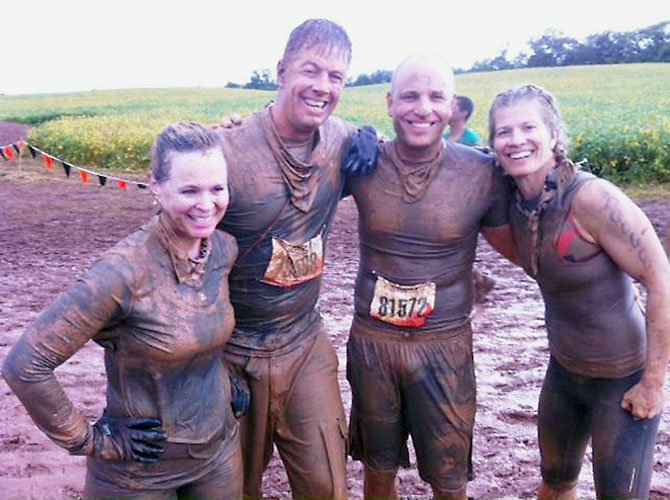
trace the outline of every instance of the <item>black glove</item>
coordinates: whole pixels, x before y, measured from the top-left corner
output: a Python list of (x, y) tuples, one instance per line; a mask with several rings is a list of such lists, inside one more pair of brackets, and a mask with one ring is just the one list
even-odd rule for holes
[(358, 129), (351, 139), (349, 144), (349, 148), (342, 163), (341, 170), (347, 175), (367, 175), (376, 169), (379, 152), (379, 143), (376, 131), (372, 126), (365, 126)]
[(156, 463), (164, 450), (164, 443), (167, 437), (161, 429), (161, 420), (153, 418), (111, 418), (104, 414), (93, 426), (93, 446), (89, 455), (107, 460), (137, 461), (145, 463)]
[(247, 380), (242, 375), (231, 372), (229, 374), (231, 390), (231, 407), (236, 418), (240, 417), (247, 413), (249, 410), (251, 400), (251, 396)]

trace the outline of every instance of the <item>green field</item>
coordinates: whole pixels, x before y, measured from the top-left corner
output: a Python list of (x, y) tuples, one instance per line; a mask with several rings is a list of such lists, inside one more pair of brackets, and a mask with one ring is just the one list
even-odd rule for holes
[[(572, 144), (571, 156), (576, 160), (587, 158), (594, 172), (621, 183), (670, 182), (670, 63), (527, 69), (457, 75), (457, 91), (472, 97), (477, 106), (471, 124), (480, 135), (487, 137), (487, 110), (495, 95), (513, 85), (531, 83), (542, 85), (557, 96), (562, 107)], [(273, 98), (274, 92), (233, 89), (193, 88), (103, 91), (63, 94), (0, 96), (0, 120), (13, 121), (35, 125), (28, 140), (39, 148), (70, 163), (101, 168), (142, 171), (148, 167), (148, 151), (154, 136), (164, 124), (179, 120), (192, 120), (212, 124), (228, 113), (235, 112), (245, 115), (261, 108)], [(371, 124), (391, 137), (394, 133), (385, 108), (385, 95), (389, 87), (385, 84), (345, 89), (337, 115), (358, 124)]]

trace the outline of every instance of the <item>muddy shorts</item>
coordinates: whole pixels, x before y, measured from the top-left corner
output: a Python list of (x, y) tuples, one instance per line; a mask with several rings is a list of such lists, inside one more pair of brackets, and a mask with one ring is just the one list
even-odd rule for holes
[(592, 439), (594, 483), (598, 497), (617, 498), (647, 498), (649, 493), (653, 462), (653, 455), (660, 416), (650, 419), (634, 419), (631, 414), (620, 406), (624, 393), (641, 379), (642, 370), (621, 379), (592, 378), (574, 374), (565, 369), (552, 356), (540, 395), (538, 424), (542, 476), (545, 483), (554, 490), (561, 491), (571, 488), (576, 484), (588, 441)]
[(346, 440), (347, 428), (338, 380), (338, 360), (335, 350), (325, 332), (320, 332), (289, 353), (266, 358), (252, 358), (226, 353), (225, 357), (229, 368), (247, 379), (251, 390), (251, 407), (249, 413), (240, 419), (244, 466), (245, 498), (260, 499), (262, 478), (273, 452), (273, 444), (276, 446), (287, 473), (294, 499), (318, 498), (327, 499), (347, 499), (346, 468)]
[(242, 458), (238, 425), (234, 424), (231, 434), (223, 440), (219, 437), (208, 444), (180, 444), (168, 443), (159, 461), (153, 464), (144, 464), (137, 462), (108, 461), (88, 457), (86, 479), (83, 497), (87, 500), (172, 500), (178, 498), (192, 498), (214, 500), (239, 500), (242, 495), (243, 478), (242, 473)]
[(420, 477), (435, 488), (445, 491), (454, 491), (465, 487), (468, 479), (468, 467), (475, 413), (475, 379), (472, 351), (472, 332), (469, 324), (451, 331), (410, 335), (373, 326), (354, 320), (347, 348), (347, 375), (352, 391), (352, 408), (350, 422), (350, 451), (353, 458), (361, 461), (370, 469), (377, 472), (390, 472), (410, 465), (406, 439), (411, 436), (416, 453)]

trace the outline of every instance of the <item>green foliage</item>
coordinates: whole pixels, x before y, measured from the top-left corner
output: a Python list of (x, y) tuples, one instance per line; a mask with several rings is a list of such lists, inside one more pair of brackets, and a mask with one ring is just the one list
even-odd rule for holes
[[(524, 69), (456, 75), (457, 91), (472, 98), (476, 107), (470, 124), (482, 137), (487, 137), (488, 108), (496, 94), (512, 86), (531, 82), (542, 86), (554, 93), (560, 102), (572, 144), (571, 157), (576, 160), (587, 159), (594, 172), (620, 184), (670, 182), (670, 63), (614, 65)], [(261, 108), (274, 98), (274, 92), (233, 89), (202, 89), (198, 88), (112, 91), (31, 96), (0, 96), (0, 119), (29, 123), (44, 123), (32, 129), (29, 139), (35, 146), (76, 165), (138, 170), (146, 169), (149, 147), (155, 134), (168, 122), (190, 120), (212, 124), (234, 111), (244, 116)], [(386, 95), (390, 85), (386, 83), (345, 89), (336, 115), (355, 123), (372, 125), (391, 138), (395, 134), (386, 110)]]

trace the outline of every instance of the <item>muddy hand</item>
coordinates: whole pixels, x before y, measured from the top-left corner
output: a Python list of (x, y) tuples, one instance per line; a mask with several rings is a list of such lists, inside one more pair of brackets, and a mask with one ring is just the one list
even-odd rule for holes
[(251, 397), (247, 381), (243, 376), (230, 372), (231, 396), (231, 407), (236, 418), (240, 417), (248, 412), (250, 407)]
[(223, 117), (220, 121), (218, 125), (214, 126), (214, 128), (232, 129), (242, 124), (242, 120), (241, 116), (237, 113), (232, 113)]
[(652, 418), (661, 413), (664, 407), (664, 388), (653, 386), (641, 380), (638, 384), (635, 385), (624, 394), (621, 404), (622, 408), (630, 412), (634, 418), (639, 419)]
[(133, 460), (145, 463), (156, 463), (164, 450), (164, 443), (168, 437), (161, 431), (161, 420), (153, 418), (111, 418), (104, 415), (101, 419), (93, 425), (93, 447), (89, 455), (107, 460), (118, 460), (129, 461)]
[(347, 175), (367, 175), (372, 172), (376, 168), (379, 151), (379, 142), (376, 131), (373, 127), (365, 126), (356, 131), (353, 135), (350, 141), (348, 150), (342, 163), (341, 169)]

